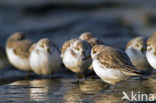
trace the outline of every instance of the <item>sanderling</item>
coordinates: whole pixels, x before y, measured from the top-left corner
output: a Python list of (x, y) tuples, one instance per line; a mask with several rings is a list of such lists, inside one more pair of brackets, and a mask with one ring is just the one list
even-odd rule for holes
[[(103, 45), (104, 43), (101, 39), (93, 37), (91, 32), (86, 32), (82, 33), (79, 37), (79, 39), (88, 41), (92, 47), (96, 45)], [(94, 66), (90, 65), (89, 70), (93, 71), (93, 67)]]
[(92, 47), (96, 45), (104, 44), (102, 40), (98, 38), (93, 37), (92, 35), (93, 34), (89, 32), (86, 32), (82, 33), (79, 37), (79, 39), (88, 41)]
[(145, 41), (143, 37), (137, 37), (133, 39), (128, 42), (127, 45), (126, 50), (125, 50), (127, 55), (128, 55), (133, 65), (138, 69), (142, 71), (151, 71), (151, 68), (147, 60), (146, 55), (146, 45)]
[[(116, 84), (121, 81), (126, 80), (130, 77), (133, 76), (138, 76), (143, 74), (136, 70), (136, 69), (132, 64), (129, 58), (124, 51), (107, 46), (103, 45), (97, 45), (93, 47), (91, 53), (91, 57), (93, 61), (92, 65), (95, 72), (102, 80), (106, 82), (114, 85), (113, 89), (112, 89), (114, 92), (115, 86)], [(88, 58), (87, 56), (86, 60)]]
[(26, 39), (25, 38), (23, 34), (19, 32), (17, 32), (13, 34), (8, 38), (6, 46), (6, 50), (7, 56), (11, 64), (17, 68), (21, 70), (27, 71), (31, 71), (29, 64), (29, 48), (31, 47), (32, 43), (30, 40)]
[(33, 44), (31, 48), (30, 47), (30, 52), (29, 63), (32, 70), (36, 73), (40, 75), (47, 75), (51, 74), (60, 68), (62, 61), (60, 56), (60, 52), (56, 45), (49, 40), (50, 39), (44, 38), (40, 40), (37, 43)]
[(83, 59), (90, 55), (91, 50), (91, 46), (90, 45), (87, 41), (78, 39), (72, 39), (70, 40), (65, 42), (62, 47), (62, 51), (61, 56), (63, 60), (63, 62), (66, 68), (67, 68), (73, 72), (78, 73), (76, 74), (81, 74), (87, 71), (88, 68), (91, 64), (91, 59), (87, 59), (83, 61)]
[(146, 56), (149, 63), (155, 70), (156, 68), (156, 33), (154, 33), (147, 41), (147, 47)]

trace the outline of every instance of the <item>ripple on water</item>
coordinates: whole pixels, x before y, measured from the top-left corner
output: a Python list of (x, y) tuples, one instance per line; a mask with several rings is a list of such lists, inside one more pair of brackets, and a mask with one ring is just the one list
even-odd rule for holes
[(63, 103), (61, 102), (70, 103), (103, 103), (104, 101), (108, 103), (120, 102), (120, 101), (123, 95), (121, 91), (125, 91), (127, 93), (131, 93), (129, 92), (133, 91), (137, 93), (139, 91), (144, 94), (148, 94), (150, 93), (154, 94), (154, 95), (156, 99), (156, 91), (155, 86), (156, 80), (152, 79), (140, 81), (141, 80), (136, 80), (132, 79), (118, 84), (117, 88), (115, 93), (111, 93), (111, 88), (113, 87), (105, 83), (99, 79), (81, 79), (79, 84), (75, 83), (76, 79), (71, 79), (65, 78), (67, 79), (47, 79), (27, 80), (17, 81), (9, 84), (3, 85), (0, 88), (0, 102), (21, 102), (40, 102), (40, 103), (44, 102), (48, 102)]

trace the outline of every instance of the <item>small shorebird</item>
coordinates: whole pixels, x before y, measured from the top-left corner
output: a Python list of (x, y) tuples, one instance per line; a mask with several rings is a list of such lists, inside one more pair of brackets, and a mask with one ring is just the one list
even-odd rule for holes
[(67, 68), (73, 72), (78, 73), (76, 74), (81, 74), (87, 71), (87, 70), (91, 63), (91, 59), (87, 59), (83, 61), (83, 59), (90, 55), (91, 50), (91, 46), (90, 45), (87, 41), (78, 39), (72, 39), (70, 40), (65, 42), (62, 47), (62, 51), (61, 56), (63, 60), (63, 62), (66, 68)]
[(30, 52), (29, 63), (32, 70), (36, 73), (40, 75), (47, 75), (51, 74), (60, 68), (62, 61), (60, 57), (60, 52), (56, 45), (49, 40), (50, 39), (44, 38), (40, 40), (37, 43), (33, 44), (31, 48), (30, 47)]
[(6, 55), (5, 50), (4, 48), (0, 46), (0, 69), (2, 69), (8, 66), (9, 66), (9, 62)]
[(132, 64), (125, 52), (118, 49), (113, 48), (108, 46), (102, 45), (97, 45), (93, 47), (91, 53), (91, 57), (93, 61), (92, 65), (95, 72), (102, 80), (106, 82), (114, 85), (112, 90), (114, 91), (115, 89), (115, 85), (119, 82), (127, 79), (132, 76), (137, 76), (141, 75), (141, 73), (137, 71), (135, 67)]
[(30, 70), (29, 61), (29, 48), (31, 47), (32, 43), (30, 40), (26, 39), (25, 38), (23, 34), (19, 32), (17, 32), (13, 34), (8, 38), (6, 46), (6, 50), (7, 56), (11, 64), (17, 68), (21, 70), (28, 71), (32, 71)]
[[(88, 41), (92, 47), (96, 45), (103, 45), (104, 43), (101, 39), (93, 37), (91, 32), (86, 32), (82, 33), (79, 37), (79, 39)], [(89, 70), (93, 71), (93, 69), (92, 65), (90, 65)]]
[(149, 63), (155, 70), (156, 68), (156, 31), (147, 41), (147, 49), (146, 56)]
[(137, 37), (133, 39), (128, 42), (127, 45), (126, 50), (125, 50), (127, 55), (128, 55), (133, 65), (138, 69), (142, 71), (151, 71), (151, 68), (147, 60), (146, 55), (146, 45), (145, 41), (143, 37)]
[(86, 32), (82, 33), (79, 37), (79, 39), (88, 41), (92, 47), (96, 45), (100, 45), (104, 44), (103, 41), (98, 38), (93, 37), (92, 35), (93, 34), (89, 32)]

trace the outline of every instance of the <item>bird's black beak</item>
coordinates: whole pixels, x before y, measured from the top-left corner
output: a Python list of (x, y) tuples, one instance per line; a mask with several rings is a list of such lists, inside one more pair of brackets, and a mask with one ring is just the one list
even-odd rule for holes
[(50, 48), (47, 48), (47, 53), (52, 54)]
[(146, 48), (142, 47), (144, 48), (141, 48), (142, 55), (146, 50)]
[(89, 57), (86, 57), (82, 59), (83, 61), (87, 59), (90, 59), (91, 57), (92, 56), (87, 56)]

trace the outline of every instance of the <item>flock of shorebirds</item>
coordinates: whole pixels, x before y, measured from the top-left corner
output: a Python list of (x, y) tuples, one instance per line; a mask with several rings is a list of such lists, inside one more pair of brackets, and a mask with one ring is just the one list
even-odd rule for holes
[[(98, 38), (93, 37), (91, 33), (89, 32), (82, 33), (78, 38), (69, 40), (64, 43), (61, 52), (57, 46), (48, 39), (44, 38), (33, 44), (33, 42), (25, 38), (23, 34), (18, 32), (11, 35), (8, 39), (6, 45), (6, 54), (9, 61), (12, 65), (18, 69), (26, 71), (32, 71), (40, 75), (47, 75), (52, 74), (59, 69), (62, 63), (63, 63), (66, 68), (78, 74), (83, 74), (90, 70), (95, 72), (95, 74), (99, 76), (102, 80), (110, 84), (114, 85), (113, 90), (115, 89), (115, 85), (119, 82), (127, 79), (133, 76), (143, 76), (147, 74), (151, 73), (152, 70), (156, 69), (156, 32), (146, 41), (143, 37), (137, 37), (133, 39), (128, 42), (125, 51), (115, 48), (108, 46), (106, 46), (104, 42)], [(6, 56), (0, 55), (0, 67), (3, 67), (8, 64), (6, 59), (3, 58)]]

